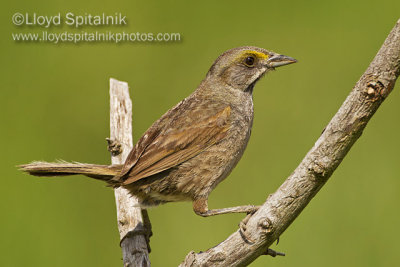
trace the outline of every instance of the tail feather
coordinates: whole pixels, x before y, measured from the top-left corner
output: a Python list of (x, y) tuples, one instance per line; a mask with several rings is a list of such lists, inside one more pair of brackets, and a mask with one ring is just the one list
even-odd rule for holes
[(122, 168), (122, 165), (105, 165), (89, 164), (81, 163), (73, 162), (75, 163), (61, 162), (54, 163), (44, 162), (33, 162), (31, 163), (18, 166), (21, 170), (35, 176), (55, 176), (78, 175), (84, 175), (92, 178), (99, 179), (105, 181), (109, 181), (115, 176), (119, 174)]

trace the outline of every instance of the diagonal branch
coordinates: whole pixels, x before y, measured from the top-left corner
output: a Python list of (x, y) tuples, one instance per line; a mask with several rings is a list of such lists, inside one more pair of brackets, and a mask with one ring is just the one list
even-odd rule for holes
[(249, 264), (261, 255), (267, 254), (268, 248), (290, 225), (307, 205), (325, 183), (339, 165), (356, 140), (360, 137), (368, 122), (380, 105), (393, 89), (400, 72), (400, 19), (388, 36), (381, 48), (369, 66), (338, 111), (329, 123), (319, 138), (300, 164), (275, 193), (269, 196), (267, 200), (259, 210), (248, 220), (245, 234), (247, 240), (239, 230), (235, 232), (220, 244), (201, 253), (190, 252), (180, 266), (241, 266)]
[[(144, 228), (144, 223), (141, 208), (135, 207), (138, 202), (136, 198), (131, 196), (126, 189), (120, 187), (115, 190), (116, 205), (117, 209), (118, 229), (119, 229), (124, 266), (150, 266), (148, 243), (147, 244)], [(109, 147), (112, 146), (112, 164), (123, 164), (133, 146), (132, 137), (132, 103), (129, 94), (128, 84), (114, 79), (110, 79), (110, 132)]]

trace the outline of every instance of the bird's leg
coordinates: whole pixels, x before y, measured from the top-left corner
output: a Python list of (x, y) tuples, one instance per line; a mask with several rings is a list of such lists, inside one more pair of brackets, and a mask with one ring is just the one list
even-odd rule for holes
[(205, 217), (223, 214), (232, 213), (247, 213), (247, 215), (239, 224), (239, 228), (242, 236), (247, 242), (252, 243), (256, 243), (252, 239), (247, 236), (246, 231), (246, 225), (251, 216), (261, 207), (259, 206), (249, 205), (233, 207), (220, 209), (216, 209), (208, 210), (208, 200), (203, 198), (201, 199), (197, 199), (193, 201), (193, 209), (196, 214)]
[(250, 214), (256, 212), (259, 208), (259, 206), (249, 205), (239, 206), (226, 208), (209, 210), (208, 207), (208, 199), (201, 198), (203, 199), (198, 199), (194, 200), (193, 205), (193, 209), (196, 214), (205, 217), (223, 214), (234, 213), (245, 213)]

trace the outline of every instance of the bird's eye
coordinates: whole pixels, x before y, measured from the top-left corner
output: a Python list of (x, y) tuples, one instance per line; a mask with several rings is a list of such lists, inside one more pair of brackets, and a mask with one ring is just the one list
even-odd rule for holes
[(249, 56), (247, 58), (246, 56), (244, 63), (246, 64), (244, 65), (250, 66), (254, 66), (255, 58), (253, 56)]

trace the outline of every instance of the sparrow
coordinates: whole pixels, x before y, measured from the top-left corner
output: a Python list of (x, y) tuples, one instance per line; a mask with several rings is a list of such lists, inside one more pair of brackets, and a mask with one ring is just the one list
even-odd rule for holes
[(21, 170), (36, 176), (59, 176), (80, 174), (104, 181), (112, 187), (123, 187), (138, 198), (140, 207), (144, 209), (169, 202), (184, 201), (192, 201), (194, 213), (204, 217), (229, 213), (253, 213), (259, 207), (248, 205), (218, 209), (208, 209), (208, 198), (213, 189), (230, 174), (244, 153), (249, 140), (253, 123), (253, 92), (255, 84), (268, 72), (278, 67), (298, 62), (293, 58), (253, 46), (245, 46), (228, 50), (219, 56), (212, 65), (203, 80), (194, 92), (165, 113), (143, 134), (129, 154), (124, 164), (118, 165), (104, 165), (58, 162), (59, 163), (37, 162), (19, 166)]

